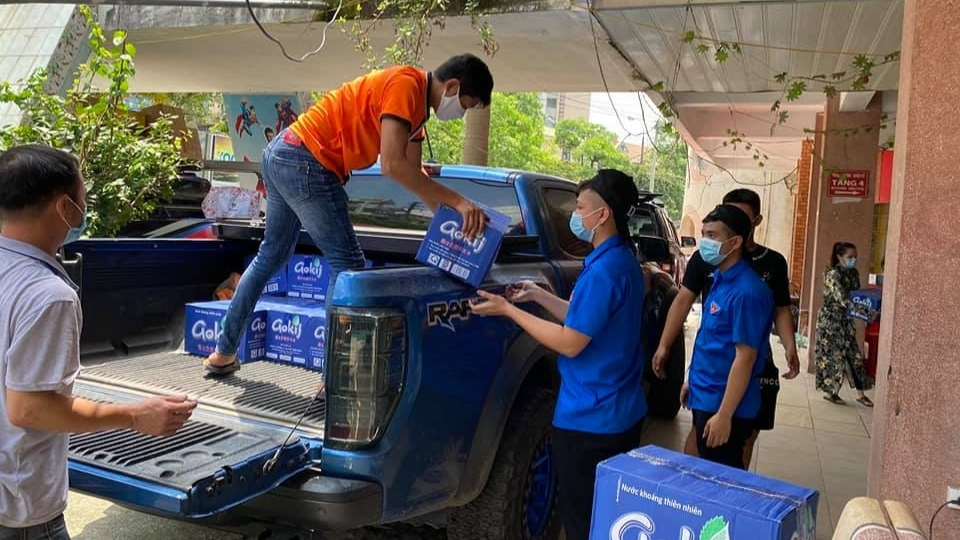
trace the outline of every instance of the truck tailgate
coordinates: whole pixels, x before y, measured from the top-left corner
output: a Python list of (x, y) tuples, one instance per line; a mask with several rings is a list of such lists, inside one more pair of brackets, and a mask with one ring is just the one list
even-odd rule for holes
[[(243, 365), (240, 371), (227, 378), (219, 379), (204, 378), (201, 358), (174, 352), (170, 352), (137, 357), (111, 360), (98, 365), (83, 367), (79, 380), (108, 388), (127, 390), (139, 394), (158, 395), (185, 394), (207, 408), (218, 409), (226, 413), (260, 420), (274, 425), (293, 426), (313, 398), (321, 375), (296, 366), (266, 362), (256, 362)], [(317, 400), (303, 420), (301, 429), (322, 436), (325, 417), (325, 401)]]
[[(202, 379), (198, 359), (172, 354), (119, 360), (84, 369), (74, 391), (75, 395), (101, 402), (128, 402), (153, 394), (185, 393), (201, 402), (190, 421), (172, 438), (155, 438), (127, 430), (71, 435), (69, 448), (70, 488), (155, 514), (194, 519), (207, 517), (242, 504), (269, 491), (318, 462), (322, 448), (323, 400), (314, 401), (303, 423), (310, 424), (279, 449), (285, 438), (316, 393), (317, 375), (292, 366), (263, 364), (263, 369), (247, 369), (257, 364), (246, 365), (235, 376), (225, 380)], [(264, 464), (279, 451), (279, 461), (267, 470)]]

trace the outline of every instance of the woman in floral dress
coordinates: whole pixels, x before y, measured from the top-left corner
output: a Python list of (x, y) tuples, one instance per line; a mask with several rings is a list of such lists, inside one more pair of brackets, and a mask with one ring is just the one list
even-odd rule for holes
[(838, 405), (845, 403), (838, 395), (845, 376), (858, 393), (857, 402), (867, 407), (872, 407), (873, 403), (863, 392), (873, 387), (873, 381), (866, 373), (853, 319), (847, 315), (851, 292), (860, 288), (859, 274), (856, 268), (857, 249), (852, 243), (839, 242), (834, 245), (831, 260), (831, 267), (825, 272), (824, 301), (818, 314), (816, 326), (816, 388), (825, 393), (824, 399)]

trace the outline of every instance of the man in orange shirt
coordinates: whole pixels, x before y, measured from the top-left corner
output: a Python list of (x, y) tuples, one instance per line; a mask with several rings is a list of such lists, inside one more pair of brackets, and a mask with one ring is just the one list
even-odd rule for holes
[(279, 133), (263, 152), (262, 170), (267, 193), (266, 225), (259, 252), (241, 278), (225, 318), (216, 351), (204, 362), (209, 376), (222, 376), (235, 372), (240, 366), (236, 356), (239, 340), (266, 283), (294, 253), (302, 225), (331, 264), (331, 288), (340, 271), (364, 267), (364, 257), (351, 223), (345, 186), (351, 172), (374, 165), (379, 155), (383, 173), (415, 194), (433, 211), (441, 204), (456, 209), (464, 218), (464, 234), (471, 239), (482, 233), (486, 218), (481, 209), (459, 194), (428, 177), (421, 164), (421, 144), (431, 107), (439, 120), (457, 120), (469, 109), (489, 106), (494, 82), (486, 63), (472, 54), (461, 54), (448, 60), (431, 73), (408, 66), (391, 67), (356, 79), (327, 94), (286, 129)]

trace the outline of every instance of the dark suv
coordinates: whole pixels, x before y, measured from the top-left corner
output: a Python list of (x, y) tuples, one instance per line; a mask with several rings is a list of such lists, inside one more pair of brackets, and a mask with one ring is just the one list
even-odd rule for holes
[(666, 212), (660, 194), (652, 193), (648, 191), (641, 190), (637, 213), (630, 220), (631, 235), (636, 236), (650, 236), (662, 238), (667, 241), (670, 251), (670, 256), (664, 261), (658, 263), (663, 270), (673, 276), (675, 282), (679, 287), (686, 267), (686, 258), (680, 247), (696, 247), (696, 240), (691, 237), (680, 237), (672, 221)]

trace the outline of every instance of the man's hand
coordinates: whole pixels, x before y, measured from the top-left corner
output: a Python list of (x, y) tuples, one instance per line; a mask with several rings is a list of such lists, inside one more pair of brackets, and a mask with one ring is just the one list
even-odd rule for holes
[(188, 401), (186, 396), (166, 396), (147, 399), (134, 406), (132, 429), (144, 434), (163, 437), (173, 435), (190, 417), (197, 404), (196, 402)]
[(665, 379), (667, 374), (666, 371), (666, 366), (670, 356), (670, 349), (666, 347), (661, 346), (657, 348), (652, 359), (652, 368), (655, 375), (661, 379)]
[(704, 428), (704, 436), (708, 448), (715, 448), (721, 446), (728, 442), (732, 427), (732, 418), (721, 413), (716, 413), (708, 420)]
[(800, 372), (800, 362), (798, 354), (795, 348), (789, 350), (785, 350), (786, 359), (789, 369), (787, 373), (783, 375), (783, 378), (787, 380), (791, 380), (797, 377)]
[(688, 403), (689, 389), (689, 385), (685, 382), (682, 386), (680, 392), (679, 398), (681, 406), (685, 409), (689, 409)]
[(463, 233), (466, 238), (471, 241), (482, 233), (486, 224), (487, 217), (481, 209), (469, 200), (461, 196), (454, 208), (463, 218)]

